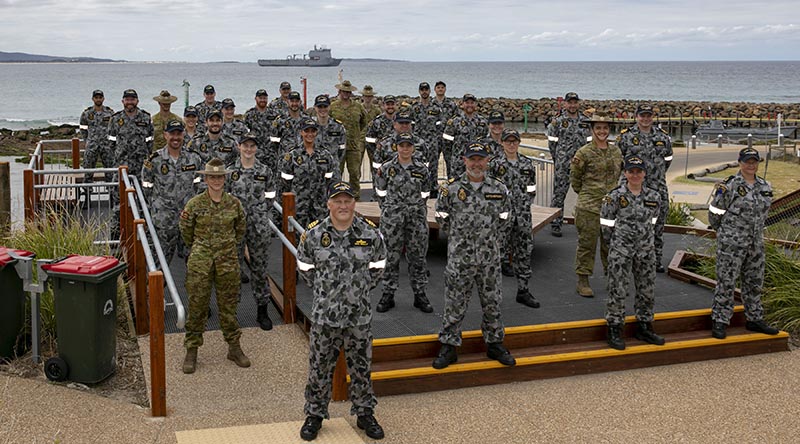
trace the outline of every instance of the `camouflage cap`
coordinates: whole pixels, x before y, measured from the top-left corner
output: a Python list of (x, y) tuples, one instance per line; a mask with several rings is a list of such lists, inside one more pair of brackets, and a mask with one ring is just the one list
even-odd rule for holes
[(255, 96), (255, 97), (259, 97), (262, 96), (267, 97), (268, 95), (267, 91), (264, 89), (260, 89), (256, 91)]
[(421, 90), (430, 90), (430, 84), (427, 82), (421, 82), (419, 85), (418, 89)]
[(231, 172), (225, 168), (224, 162), (219, 158), (214, 157), (205, 164), (205, 169), (197, 172), (199, 174), (209, 176), (223, 176)]
[(636, 111), (636, 115), (647, 114), (647, 113), (652, 114), (654, 113), (653, 108), (650, 104), (644, 103), (638, 105)]
[(209, 84), (205, 86), (203, 92), (206, 94), (210, 94), (215, 93), (215, 89), (213, 85)]
[(477, 101), (477, 99), (473, 94), (467, 93), (462, 97), (462, 101), (469, 101), (467, 100)]
[(624, 170), (628, 171), (629, 170), (637, 168), (646, 171), (646, 165), (642, 158), (635, 154), (631, 154), (624, 157)]
[(313, 128), (315, 131), (319, 129), (317, 124), (313, 119), (309, 118), (304, 118), (300, 123), (299, 127), (300, 131), (303, 131), (309, 128)]
[(235, 107), (235, 102), (230, 98), (226, 98), (221, 102), (222, 104), (222, 108)]
[(577, 93), (573, 92), (569, 92), (565, 94), (564, 99), (565, 101), (574, 100), (580, 100), (580, 99)]
[(488, 157), (489, 153), (486, 147), (483, 143), (477, 142), (472, 142), (464, 151), (464, 156), (468, 158), (475, 156)]
[(395, 117), (395, 122), (400, 123), (409, 123), (413, 122), (413, 119), (410, 113), (406, 111), (402, 111), (398, 113), (397, 113)]
[(320, 106), (324, 106), (326, 107), (330, 106), (330, 99), (327, 95), (321, 94), (323, 95), (318, 95), (315, 99), (314, 107)]
[(191, 116), (198, 116), (198, 112), (195, 106), (190, 105), (190, 106), (185, 107), (184, 112), (184, 117)]
[(301, 97), (299, 92), (295, 91), (291, 91), (288, 96), (288, 99), (291, 100), (301, 100)]
[(750, 159), (755, 159), (760, 161), (760, 156), (759, 152), (755, 149), (747, 147), (739, 151), (738, 162), (744, 162)]
[(291, 90), (291, 85), (288, 81), (284, 81), (280, 83), (279, 89), (282, 90), (288, 89)]
[(331, 199), (337, 195), (343, 193), (355, 198), (355, 192), (352, 187), (348, 182), (340, 181), (334, 183), (329, 187), (328, 192), (328, 198)]
[(395, 139), (396, 145), (400, 145), (404, 143), (412, 144), (413, 145), (414, 140), (412, 134), (408, 133), (400, 133)]
[(175, 96), (171, 95), (169, 91), (167, 90), (162, 90), (159, 94), (158, 96), (153, 97), (153, 100), (158, 102), (161, 103), (169, 104), (173, 103), (179, 99)]
[(499, 111), (492, 111), (489, 115), (488, 119), (488, 123), (503, 123), (505, 120), (503, 112)]
[(164, 132), (184, 131), (185, 127), (182, 121), (178, 120), (171, 120), (165, 125)]
[(239, 140), (240, 145), (249, 140), (251, 140), (257, 143), (258, 141), (257, 135), (256, 133), (252, 131), (248, 131), (248, 132), (241, 136)]
[(92, 96), (92, 97), (99, 96), (104, 97), (104, 93), (102, 90), (98, 89), (97, 89), (93, 91)]
[(385, 95), (382, 100), (384, 104), (385, 103), (396, 103), (397, 101), (396, 97), (393, 95)]
[(370, 85), (365, 85), (362, 90), (361, 92), (362, 96), (375, 96), (374, 88)]
[(507, 128), (505, 129), (504, 129), (501, 136), (501, 140), (504, 141), (511, 138), (516, 138), (516, 140), (520, 141), (521, 139), (519, 132), (516, 130), (508, 128)]
[(126, 89), (123, 93), (122, 97), (123, 99), (128, 97), (137, 98), (138, 100), (138, 93), (133, 89)]
[(213, 117), (217, 117), (221, 119), (223, 118), (223, 116), (221, 110), (213, 109), (206, 114), (206, 120), (208, 120), (212, 118)]

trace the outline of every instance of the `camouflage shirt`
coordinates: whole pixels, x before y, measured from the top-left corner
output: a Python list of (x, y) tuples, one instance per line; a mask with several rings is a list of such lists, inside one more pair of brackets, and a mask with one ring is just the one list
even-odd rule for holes
[(206, 117), (209, 113), (213, 110), (221, 111), (222, 107), (222, 102), (215, 100), (213, 104), (209, 105), (204, 100), (195, 105), (198, 115), (198, 123), (205, 123)]
[(233, 139), (236, 143), (237, 147), (240, 140), (243, 135), (249, 132), (249, 130), (245, 123), (238, 119), (234, 119), (223, 123), (221, 133)]
[(182, 149), (177, 159), (172, 159), (169, 154), (168, 148), (165, 147), (151, 154), (144, 163), (141, 173), (141, 184), (144, 195), (154, 219), (170, 223), (175, 223), (181, 210), (189, 200), (205, 187), (200, 176), (195, 173), (203, 169), (204, 165), (199, 155), (191, 151)]
[(457, 103), (452, 99), (448, 97), (444, 97), (443, 101), (439, 101), (437, 97), (431, 97), (431, 101), (437, 105), (441, 111), (441, 121), (446, 122), (460, 115), (461, 113), (460, 109)]
[(457, 260), (464, 264), (491, 264), (495, 266), (500, 263), (503, 242), (509, 228), (511, 204), (506, 186), (498, 180), (487, 175), (477, 189), (473, 187), (466, 174), (460, 177), (451, 179), (445, 184), (441, 186), (435, 212), (436, 219), (442, 229), (448, 236), (448, 260)]
[(356, 150), (361, 149), (362, 143), (362, 134), (367, 125), (367, 117), (366, 112), (362, 104), (351, 100), (349, 105), (345, 106), (344, 101), (339, 99), (332, 102), (330, 106), (330, 116), (336, 119), (342, 123), (346, 130), (346, 142), (348, 150)]
[[(392, 132), (386, 137), (379, 141), (376, 151), (373, 156), (373, 170), (377, 170), (384, 163), (396, 158), (397, 154), (396, 133)], [(415, 134), (412, 134), (414, 148), (413, 159), (422, 163), (428, 165), (430, 156), (432, 151), (429, 147), (425, 140)]]
[(372, 314), (369, 292), (378, 284), (386, 263), (386, 250), (383, 238), (375, 225), (365, 219), (355, 217), (350, 228), (343, 232), (338, 231), (333, 225), (328, 216), (324, 219), (310, 224), (307, 231), (301, 236), (297, 251), (297, 263), (299, 273), (312, 289), (314, 296), (310, 319), (312, 323), (339, 328), (370, 325)]
[(491, 137), (491, 134), (487, 134), (487, 135), (479, 140), (479, 142), (485, 145), (491, 157), (492, 156), (502, 156), (504, 151), (503, 152), (503, 147), (501, 142), (496, 141), (495, 139)]
[(150, 155), (153, 145), (153, 127), (150, 114), (138, 107), (132, 117), (124, 111), (120, 111), (112, 115), (109, 124), (107, 137), (110, 143), (110, 147), (114, 153), (117, 165), (126, 165), (130, 167), (129, 174), (135, 175), (140, 173), (143, 162)]
[(256, 107), (252, 107), (244, 114), (244, 124), (256, 135), (257, 139), (258, 149), (262, 150), (266, 149), (270, 141), (270, 137), (274, 121), (282, 116), (280, 112), (272, 108), (267, 107), (264, 111), (260, 111)]
[(235, 140), (221, 133), (219, 137), (216, 141), (211, 139), (207, 132), (192, 139), (187, 145), (187, 148), (197, 153), (201, 158), (204, 163), (206, 163), (213, 158), (220, 158), (224, 163), (229, 164), (233, 163), (238, 159), (239, 153)]
[(576, 208), (599, 214), (604, 196), (617, 186), (621, 172), (623, 159), (619, 148), (611, 144), (605, 149), (598, 148), (594, 141), (580, 148), (572, 159), (570, 174), (570, 181), (573, 188), (578, 195)]
[(658, 192), (651, 188), (643, 187), (638, 196), (629, 191), (625, 185), (621, 185), (615, 188), (604, 197), (600, 215), (600, 222), (604, 238), (612, 249), (616, 246), (634, 250), (654, 249), (655, 227), (662, 203)]
[(427, 199), (430, 195), (432, 185), (427, 167), (424, 163), (412, 159), (412, 163), (406, 166), (401, 165), (397, 157), (396, 157), (380, 166), (375, 179), (375, 190), (382, 212), (394, 211), (422, 213), (427, 216)]
[(272, 149), (281, 154), (289, 152), (299, 146), (299, 127), (301, 122), (310, 116), (301, 111), (296, 118), (287, 115), (273, 121), (273, 125), (270, 138), (272, 145)]
[(431, 146), (435, 146), (439, 144), (445, 120), (443, 120), (443, 113), (439, 104), (435, 100), (431, 99), (427, 106), (420, 101), (418, 101), (412, 105), (411, 111), (415, 123), (414, 132), (418, 134)]
[(536, 193), (536, 168), (531, 159), (519, 153), (516, 161), (512, 161), (507, 158), (502, 150), (501, 152), (490, 160), (489, 165), (488, 174), (502, 181), (506, 186), (510, 195), (512, 210), (515, 216), (531, 217), (531, 206)]
[(368, 123), (364, 139), (365, 141), (365, 148), (370, 157), (374, 159), (374, 154), (378, 143), (387, 136), (394, 132), (393, 126), (394, 122), (394, 116), (388, 118), (385, 113), (382, 113)]
[[(645, 161), (646, 171), (644, 186), (656, 189), (665, 194), (667, 190), (666, 173), (671, 163), (673, 155), (671, 140), (668, 134), (661, 129), (654, 126), (649, 134), (643, 134), (636, 125), (628, 129), (624, 129), (617, 138), (616, 143), (624, 157), (631, 154), (636, 154)], [(622, 175), (621, 182), (626, 181)]]
[[(320, 124), (318, 116), (313, 118), (319, 125), (317, 136), (315, 140), (315, 146), (329, 150), (336, 160), (340, 162), (344, 159), (346, 146), (346, 131), (344, 125), (333, 117), (328, 119), (327, 125)], [(298, 146), (302, 145), (299, 134), (298, 135)]]
[(556, 162), (568, 165), (577, 150), (591, 140), (591, 124), (588, 122), (589, 118), (579, 112), (576, 117), (570, 117), (567, 111), (563, 110), (561, 115), (555, 117), (550, 123), (547, 128), (548, 144), (552, 159)]
[(300, 224), (307, 224), (314, 220), (324, 217), (327, 212), (327, 189), (330, 184), (339, 180), (339, 164), (329, 151), (315, 149), (311, 155), (303, 147), (299, 147), (284, 155), (280, 163), (279, 170), (283, 184), (281, 188), (282, 192), (293, 191), (296, 195), (296, 207), (297, 219)]
[(244, 210), (239, 200), (224, 191), (220, 202), (214, 202), (206, 191), (190, 199), (180, 214), (179, 226), (183, 240), (192, 250), (192, 254), (202, 254), (215, 258), (230, 257), (232, 251), (235, 258), (237, 254), (237, 247), (243, 239), (246, 229), (246, 222)]
[(250, 168), (242, 168), (241, 159), (237, 159), (235, 163), (226, 167), (232, 171), (226, 184), (226, 190), (241, 202), (247, 215), (256, 214), (267, 216), (272, 215), (273, 202), (277, 195), (275, 178), (274, 173), (256, 159), (254, 166)]
[(81, 136), (85, 141), (87, 149), (97, 146), (105, 146), (108, 142), (108, 137), (109, 123), (114, 112), (110, 107), (103, 106), (101, 111), (95, 111), (94, 107), (90, 106), (83, 111), (80, 118), (79, 128)]
[(718, 241), (736, 245), (758, 244), (763, 242), (763, 233), (767, 215), (773, 196), (773, 192), (769, 182), (758, 176), (754, 184), (748, 184), (740, 172), (715, 185), (708, 213), (710, 225), (717, 231)]
[(481, 139), (488, 131), (488, 122), (486, 118), (475, 112), (472, 116), (461, 115), (448, 120), (445, 126), (442, 137), (446, 142), (451, 144), (455, 153), (462, 153), (468, 144)]
[(166, 146), (166, 140), (163, 133), (167, 123), (170, 121), (175, 120), (183, 122), (182, 118), (175, 114), (170, 112), (168, 115), (164, 116), (160, 112), (152, 115), (152, 120), (154, 131), (154, 140), (153, 147), (157, 150)]
[(289, 106), (288, 101), (284, 101), (281, 97), (276, 97), (268, 104), (268, 108), (272, 110), (273, 112), (277, 112), (281, 117), (286, 117), (289, 113)]

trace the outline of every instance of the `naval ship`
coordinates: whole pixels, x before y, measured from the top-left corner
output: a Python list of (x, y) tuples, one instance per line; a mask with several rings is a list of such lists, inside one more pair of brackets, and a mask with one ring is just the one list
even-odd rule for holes
[(305, 54), (300, 57), (300, 54), (293, 54), (288, 56), (284, 59), (258, 59), (259, 66), (266, 66), (270, 67), (283, 66), (297, 66), (320, 67), (338, 66), (342, 60), (341, 58), (332, 58), (331, 53), (331, 49), (320, 47), (318, 48), (315, 44), (314, 49)]

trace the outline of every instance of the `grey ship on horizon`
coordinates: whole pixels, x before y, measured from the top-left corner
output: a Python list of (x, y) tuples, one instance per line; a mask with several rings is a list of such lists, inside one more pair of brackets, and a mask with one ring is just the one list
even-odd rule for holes
[(333, 58), (331, 55), (331, 49), (323, 47), (318, 47), (315, 45), (313, 50), (309, 51), (309, 53), (304, 55), (294, 54), (288, 56), (284, 59), (258, 59), (259, 66), (275, 67), (294, 66), (323, 67), (338, 66), (342, 60), (341, 58)]

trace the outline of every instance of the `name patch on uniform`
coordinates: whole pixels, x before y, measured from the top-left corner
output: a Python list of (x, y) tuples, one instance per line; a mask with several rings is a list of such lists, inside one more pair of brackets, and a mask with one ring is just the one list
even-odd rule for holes
[(762, 191), (759, 193), (763, 196), (768, 197), (773, 197), (773, 192), (771, 191)]
[(220, 147), (219, 151), (222, 152), (232, 152), (232, 147), (228, 147), (224, 146), (222, 147)]
[(142, 127), (143, 127), (147, 126), (147, 122), (136, 122), (136, 125)]
[(661, 147), (665, 146), (665, 143), (662, 141), (656, 141), (655, 144), (655, 146)]
[(584, 129), (589, 128), (589, 124), (587, 123), (581, 123), (580, 122), (579, 127)]
[(650, 207), (657, 207), (658, 205), (659, 204), (655, 201), (647, 201), (647, 199), (644, 203), (645, 206)]
[(502, 200), (504, 196), (502, 193), (484, 193), (484, 195), (485, 199), (490, 200)]
[(353, 245), (355, 247), (367, 247), (372, 245), (374, 240), (370, 239), (363, 239), (359, 238), (359, 239), (354, 240)]
[(267, 176), (265, 175), (255, 175), (253, 180), (265, 182), (267, 180)]
[(327, 159), (323, 158), (319, 158), (318, 160), (317, 158), (317, 163), (320, 164), (327, 164), (329, 163)]
[(324, 247), (328, 247), (331, 245), (332, 241), (330, 233), (326, 232), (325, 231), (322, 235), (321, 240), (321, 245)]
[(422, 173), (418, 172), (411, 172), (410, 174), (413, 178), (424, 179), (424, 175)]
[(186, 165), (188, 166), (184, 166), (180, 169), (183, 171), (193, 171), (197, 169), (196, 165)]

